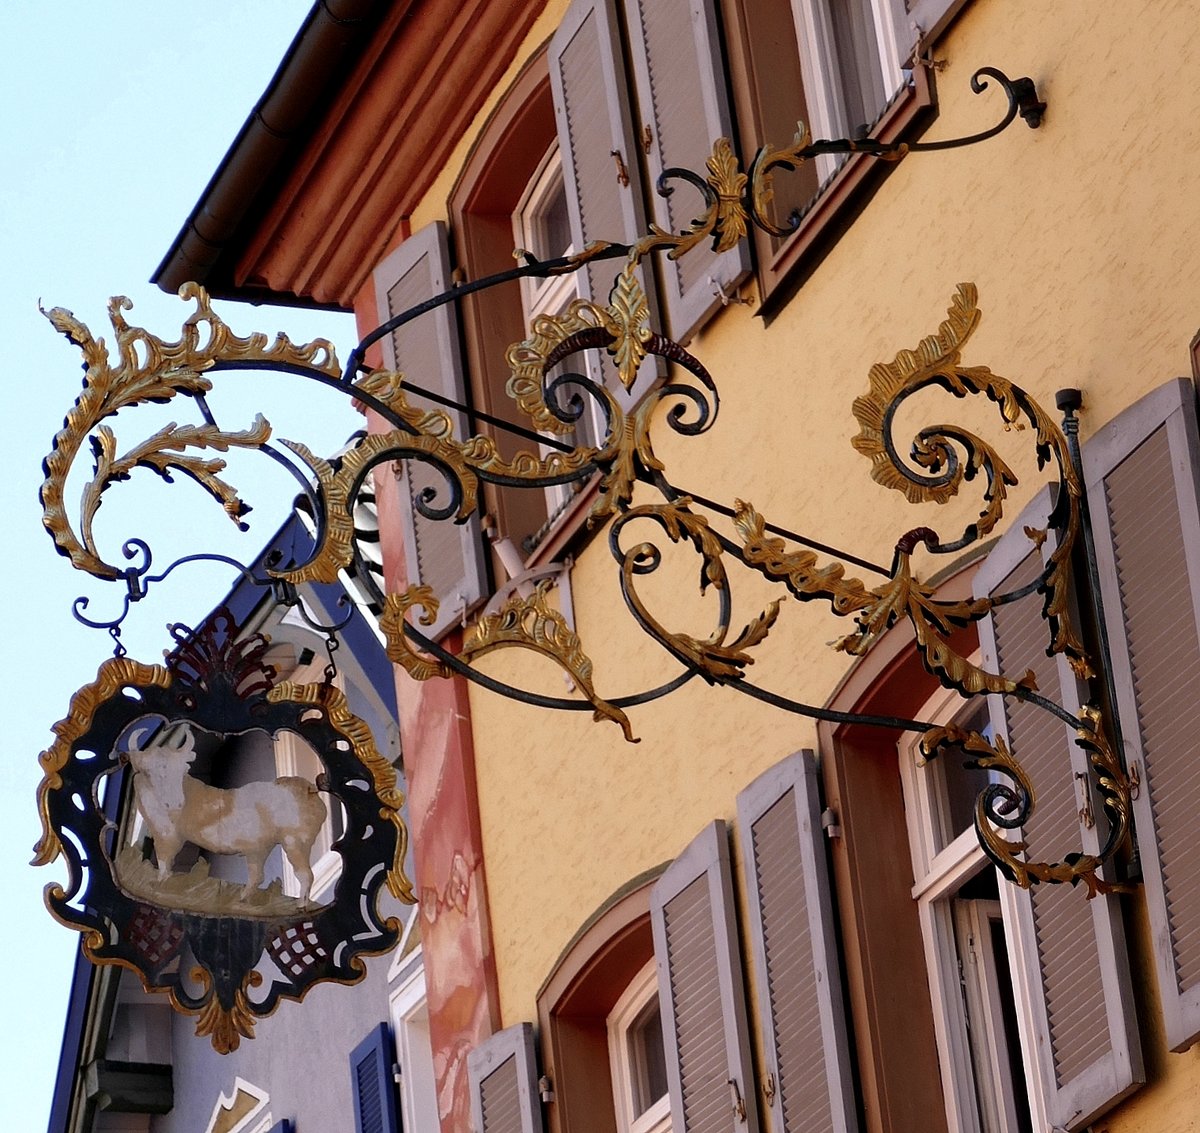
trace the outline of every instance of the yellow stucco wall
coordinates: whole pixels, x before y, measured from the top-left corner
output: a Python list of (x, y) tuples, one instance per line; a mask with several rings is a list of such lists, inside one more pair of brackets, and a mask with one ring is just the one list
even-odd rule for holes
[[(1200, 17), (1191, 2), (975, 0), (938, 48), (940, 116), (925, 139), (963, 135), (992, 124), (1004, 106), (1001, 94), (972, 95), (970, 73), (984, 63), (1033, 77), (1050, 108), (1039, 132), (1020, 124), (980, 147), (906, 158), (794, 299), (768, 327), (742, 305), (724, 311), (691, 346), (718, 380), (722, 415), (709, 435), (689, 439), (658, 431), (672, 481), (724, 501), (745, 497), (775, 521), (887, 564), (897, 534), (925, 522), (947, 534), (978, 508), (977, 489), (950, 511), (912, 507), (870, 481), (868, 462), (851, 449), (853, 399), (866, 390), (867, 369), (936, 330), (958, 281), (977, 282), (984, 321), (964, 356), (1018, 382), (1052, 411), (1056, 388), (1079, 385), (1085, 392), (1084, 437), (1145, 391), (1188, 371), (1188, 345), (1200, 322), (1200, 259), (1190, 247), (1198, 212), (1200, 89), (1185, 68), (1200, 55)], [(816, 737), (812, 723), (697, 681), (665, 700), (630, 713), (641, 744), (627, 745), (614, 725), (528, 708), (472, 687), (471, 702), (492, 928), (505, 1025), (532, 1017), (536, 992), (573, 932), (625, 880), (675, 855), (713, 816), (732, 817), (736, 793), (761, 771)], [(635, 627), (620, 597), (613, 560), (602, 537), (584, 551), (571, 578), (577, 624), (603, 696), (617, 695), (655, 684), (678, 670)], [(824, 703), (847, 667), (827, 643), (851, 628), (823, 609), (789, 602), (750, 677), (805, 701)], [(1104, 1122), (1108, 1128), (1136, 1133), (1189, 1127), (1177, 1104), (1200, 1088), (1197, 1054), (1166, 1055), (1147, 1017), (1148, 1064), (1155, 1081)], [(1029, 463), (1029, 434), (1002, 434), (990, 405), (979, 411), (945, 396), (909, 425), (977, 419), (1023, 475), (1006, 515), (1012, 517), (1042, 482)], [(698, 562), (690, 549), (675, 549), (652, 589), (666, 622), (701, 636), (711, 627), (694, 595)], [(532, 656), (496, 655), (484, 667), (518, 683), (563, 694), (563, 677)], [(470, 146), (469, 137), (413, 218), (413, 228), (446, 214), (446, 199)], [(766, 586), (734, 576), (735, 627), (762, 608)], [(550, 35), (567, 4), (554, 0), (528, 40), (530, 51)]]

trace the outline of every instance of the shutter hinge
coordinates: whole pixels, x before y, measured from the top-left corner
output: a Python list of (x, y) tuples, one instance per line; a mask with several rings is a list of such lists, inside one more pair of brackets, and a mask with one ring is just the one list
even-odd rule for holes
[(627, 168), (620, 150), (614, 148), (609, 154), (614, 158), (617, 172), (617, 178), (619, 185), (623, 188), (627, 188), (630, 184), (630, 180)]
[(552, 1104), (555, 1100), (555, 1096), (551, 1080), (548, 1075), (542, 1075), (538, 1080), (538, 1088), (541, 1100), (543, 1104)]
[(1130, 798), (1135, 800), (1140, 796), (1141, 778), (1140, 760), (1132, 760), (1129, 765), (1127, 775), (1130, 793)]
[(774, 1076), (772, 1072), (768, 1071), (762, 1085), (764, 1098), (768, 1106), (772, 1106), (776, 1091), (776, 1085)]
[(726, 307), (732, 303), (742, 305), (752, 305), (753, 301), (740, 295), (736, 289), (732, 292), (727, 291), (724, 284), (711, 274), (706, 281), (711, 285), (713, 295), (718, 297), (723, 307)]
[(745, 1123), (747, 1119), (745, 1103), (743, 1099), (736, 1079), (730, 1077), (727, 1081), (733, 1095), (733, 1111), (737, 1117), (739, 1123)]
[(839, 822), (839, 817), (836, 811), (831, 807), (825, 809), (821, 815), (821, 825), (827, 837), (831, 839), (842, 837), (842, 831)]
[(392, 1077), (395, 1084), (400, 1085), (402, 1081), (402, 1070), (399, 1063), (393, 1063), (392, 1068)]
[(648, 155), (651, 153), (653, 142), (653, 135), (649, 124), (643, 124), (641, 140), (644, 154)]
[(1075, 772), (1074, 777), (1077, 782), (1081, 799), (1081, 806), (1078, 812), (1079, 821), (1087, 829), (1092, 829), (1096, 825), (1090, 797), (1088, 776), (1082, 772)]

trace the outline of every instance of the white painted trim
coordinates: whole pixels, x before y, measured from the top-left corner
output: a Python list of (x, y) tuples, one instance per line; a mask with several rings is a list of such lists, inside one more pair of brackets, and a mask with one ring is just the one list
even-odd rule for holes
[(657, 964), (652, 958), (631, 981), (614, 1006), (607, 1019), (609, 1062), (617, 1124), (619, 1133), (663, 1133), (670, 1129), (670, 1098), (668, 1090), (640, 1116), (633, 1113), (634, 1087), (628, 1040), (629, 1028), (649, 1003), (658, 998)]
[[(342, 805), (332, 793), (322, 792), (322, 798), (327, 810), (326, 818), (314, 847), (317, 852), (316, 859), (310, 862), (313, 873), (310, 901), (318, 902), (330, 891), (340, 877), (343, 863), (340, 853), (333, 849), (333, 836), (332, 807)], [(283, 731), (273, 736), (276, 771), (277, 776), (295, 776), (310, 779), (301, 767), (297, 745), (307, 742), (293, 732)], [(318, 657), (306, 665), (297, 667), (288, 679), (296, 683), (304, 684), (323, 679), (324, 660)], [(281, 883), (284, 893), (290, 896), (299, 896), (300, 887), (296, 873), (286, 855), (281, 853)], [(339, 671), (332, 682), (344, 692), (344, 677)]]
[[(232, 1089), (228, 1094), (220, 1093), (204, 1133), (212, 1133), (221, 1115), (231, 1109), (239, 1093), (246, 1093), (256, 1100), (254, 1107), (234, 1126), (228, 1129), (225, 1133), (258, 1133), (260, 1126), (256, 1125), (252, 1130), (250, 1123), (260, 1117), (269, 1102), (269, 1095), (267, 1091), (236, 1075)], [(270, 1128), (270, 1117), (267, 1113), (265, 1128)]]
[[(400, 1095), (403, 1129), (422, 1130), (429, 1126), (431, 1117), (436, 1121), (438, 1105), (433, 1054), (429, 1038), (425, 972), (422, 965), (390, 993), (389, 1012), (395, 1044), (395, 1060), (400, 1069)], [(415, 1032), (419, 1030), (425, 1037), (424, 1043)]]
[[(954, 907), (955, 894), (972, 878), (990, 867), (972, 826), (939, 850), (936, 835), (945, 820), (943, 801), (934, 794), (944, 780), (923, 774), (919, 754), (920, 733), (906, 734), (897, 747), (914, 873), (913, 892), (922, 936), (948, 1129), (953, 1133), (981, 1133), (980, 1108), (986, 1106), (991, 1113), (1005, 1118), (1002, 1123), (985, 1127), (1016, 1131), (1019, 1127), (1011, 1110), (1011, 1081), (1004, 1105), (1003, 1079), (1008, 1067), (1006, 1036), (997, 1004), (993, 1011), (979, 991), (964, 1004), (965, 973), (959, 970), (964, 958), (957, 922), (968, 908), (974, 913), (976, 900)], [(973, 704), (951, 690), (938, 690), (916, 714), (922, 720), (947, 721), (972, 710)], [(980, 1063), (988, 1068), (988, 1076), (981, 1082)], [(972, 1048), (971, 1033), (977, 1033), (976, 1048)], [(987, 784), (981, 775), (980, 790)], [(970, 659), (979, 663), (978, 653)]]

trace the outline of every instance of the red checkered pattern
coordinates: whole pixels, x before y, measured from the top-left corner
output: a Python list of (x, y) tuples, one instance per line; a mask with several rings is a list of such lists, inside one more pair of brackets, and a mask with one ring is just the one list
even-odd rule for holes
[(327, 958), (328, 953), (318, 939), (313, 922), (308, 921), (296, 926), (290, 927), (272, 940), (268, 947), (272, 958), (281, 969), (295, 977), (303, 974), (320, 960)]
[(183, 929), (173, 917), (159, 909), (141, 905), (132, 920), (128, 936), (129, 941), (151, 967), (157, 967), (174, 958), (183, 939)]

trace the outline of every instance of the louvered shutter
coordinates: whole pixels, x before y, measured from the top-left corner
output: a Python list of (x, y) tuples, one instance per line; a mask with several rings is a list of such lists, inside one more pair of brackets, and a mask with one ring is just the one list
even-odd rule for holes
[[(705, 175), (705, 165), (717, 137), (732, 138), (732, 122), (720, 43), (716, 0), (624, 0), (633, 70), (641, 116), (638, 126), (647, 159), (650, 209), (657, 224), (670, 231), (681, 232), (705, 209), (698, 193), (681, 180), (668, 183), (674, 190), (666, 198), (657, 192), (658, 179), (666, 168), (681, 167)], [(718, 256), (705, 245), (676, 260), (661, 258), (659, 274), (672, 337), (684, 343), (720, 302), (720, 292), (733, 290), (750, 269), (748, 242), (743, 240), (734, 248)]]
[[(421, 630), (431, 637), (439, 636), (459, 621), (464, 611), (476, 605), (486, 593), (486, 578), (478, 516), (472, 515), (465, 524), (425, 518), (411, 502), (425, 490), (434, 491), (433, 507), (445, 505), (449, 499), (447, 482), (431, 464), (416, 460), (405, 460), (401, 472), (401, 495), (408, 508), (404, 526), (408, 581), (431, 586), (441, 603), (436, 624)], [(449, 303), (404, 325), (382, 340), (385, 366), (402, 372), (411, 383), (465, 405), (466, 392), (456, 311)], [(392, 317), (446, 290), (450, 277), (446, 227), (438, 221), (413, 234), (377, 267), (374, 274), (380, 316)], [(458, 439), (470, 436), (466, 415), (410, 393), (410, 401), (419, 407), (449, 413)], [(387, 475), (386, 467), (375, 475)]]
[(1197, 503), (1197, 430), (1194, 388), (1182, 379), (1157, 389), (1099, 432), (1085, 450), (1085, 470), (1101, 577), (1101, 588), (1127, 761), (1142, 783), (1133, 808), (1168, 1043), (1172, 1050), (1184, 1050), (1200, 1037), (1200, 819), (1195, 800), (1200, 790), (1200, 699), (1196, 692), (1200, 669), (1200, 513)]
[(737, 806), (743, 869), (748, 889), (749, 933), (754, 954), (758, 1012), (764, 1047), (764, 1089), (775, 1133), (798, 1129), (810, 1133), (852, 1133), (858, 1129), (826, 849), (821, 826), (817, 761), (812, 751), (795, 753), (759, 777), (739, 795)]
[(399, 1128), (392, 1071), (393, 1061), (392, 1045), (388, 1025), (381, 1022), (351, 1053), (350, 1059), (356, 1133), (395, 1133)]
[[(742, 972), (739, 958), (727, 830), (719, 819), (705, 828), (655, 884), (651, 897), (651, 915), (663, 1026), (673, 1130), (683, 1133), (750, 1133), (757, 1129), (756, 1099), (753, 1084)], [(740, 1116), (735, 1103), (740, 1096), (745, 1110)]]
[(536, 1062), (532, 1023), (521, 1023), (496, 1033), (469, 1053), (468, 1062), (474, 1133), (541, 1133), (543, 1126), (537, 1083)]
[[(1088, 1124), (1144, 1081), (1120, 910), (1115, 896), (1098, 896), (1089, 902), (1080, 888), (1043, 884), (1026, 891), (1004, 883), (1001, 888), (1006, 933), (1023, 1010), (1022, 1045), (1026, 1069), (1036, 1071), (1035, 1103), (1048, 1125), (1072, 1131)], [(1022, 834), (1032, 860), (1057, 860), (1081, 845), (1087, 852), (1099, 848), (1100, 830), (1081, 821), (1083, 784), (1091, 782), (1085, 755), (1074, 742), (1074, 730), (1039, 707), (1010, 698), (992, 698), (992, 722), (1030, 778), (1036, 792), (1036, 806)], [(1049, 639), (1039, 594), (997, 607), (979, 629), (984, 666), (1017, 678), (1032, 668), (1040, 692), (1076, 714), (1080, 696), (1068, 664), (1045, 654)], [(1026, 526), (1045, 528), (1051, 493), (1043, 491), (994, 549), (976, 577), (976, 594), (1009, 593), (1035, 580), (1044, 560), (1023, 530)], [(1104, 822), (1099, 799), (1092, 791), (1088, 801), (1098, 824)], [(1053, 543), (1053, 532), (1042, 549), (1048, 556)]]
[(969, 0), (891, 0), (897, 25), (898, 37), (902, 56), (910, 57), (917, 46), (926, 47), (936, 40), (965, 6)]
[[(648, 232), (641, 179), (629, 105), (629, 84), (625, 72), (614, 0), (574, 0), (550, 43), (549, 61), (573, 245), (579, 250), (595, 240), (631, 243)], [(577, 274), (581, 295), (604, 306), (624, 261), (618, 259), (593, 262)], [(632, 389), (628, 395), (617, 381), (611, 364), (591, 375), (606, 382), (626, 409), (642, 399), (659, 374), (660, 360), (650, 356), (643, 363)], [(652, 325), (659, 326), (656, 296), (644, 270), (637, 275), (648, 296)], [(618, 156), (628, 175), (628, 185), (622, 185), (618, 179)]]

